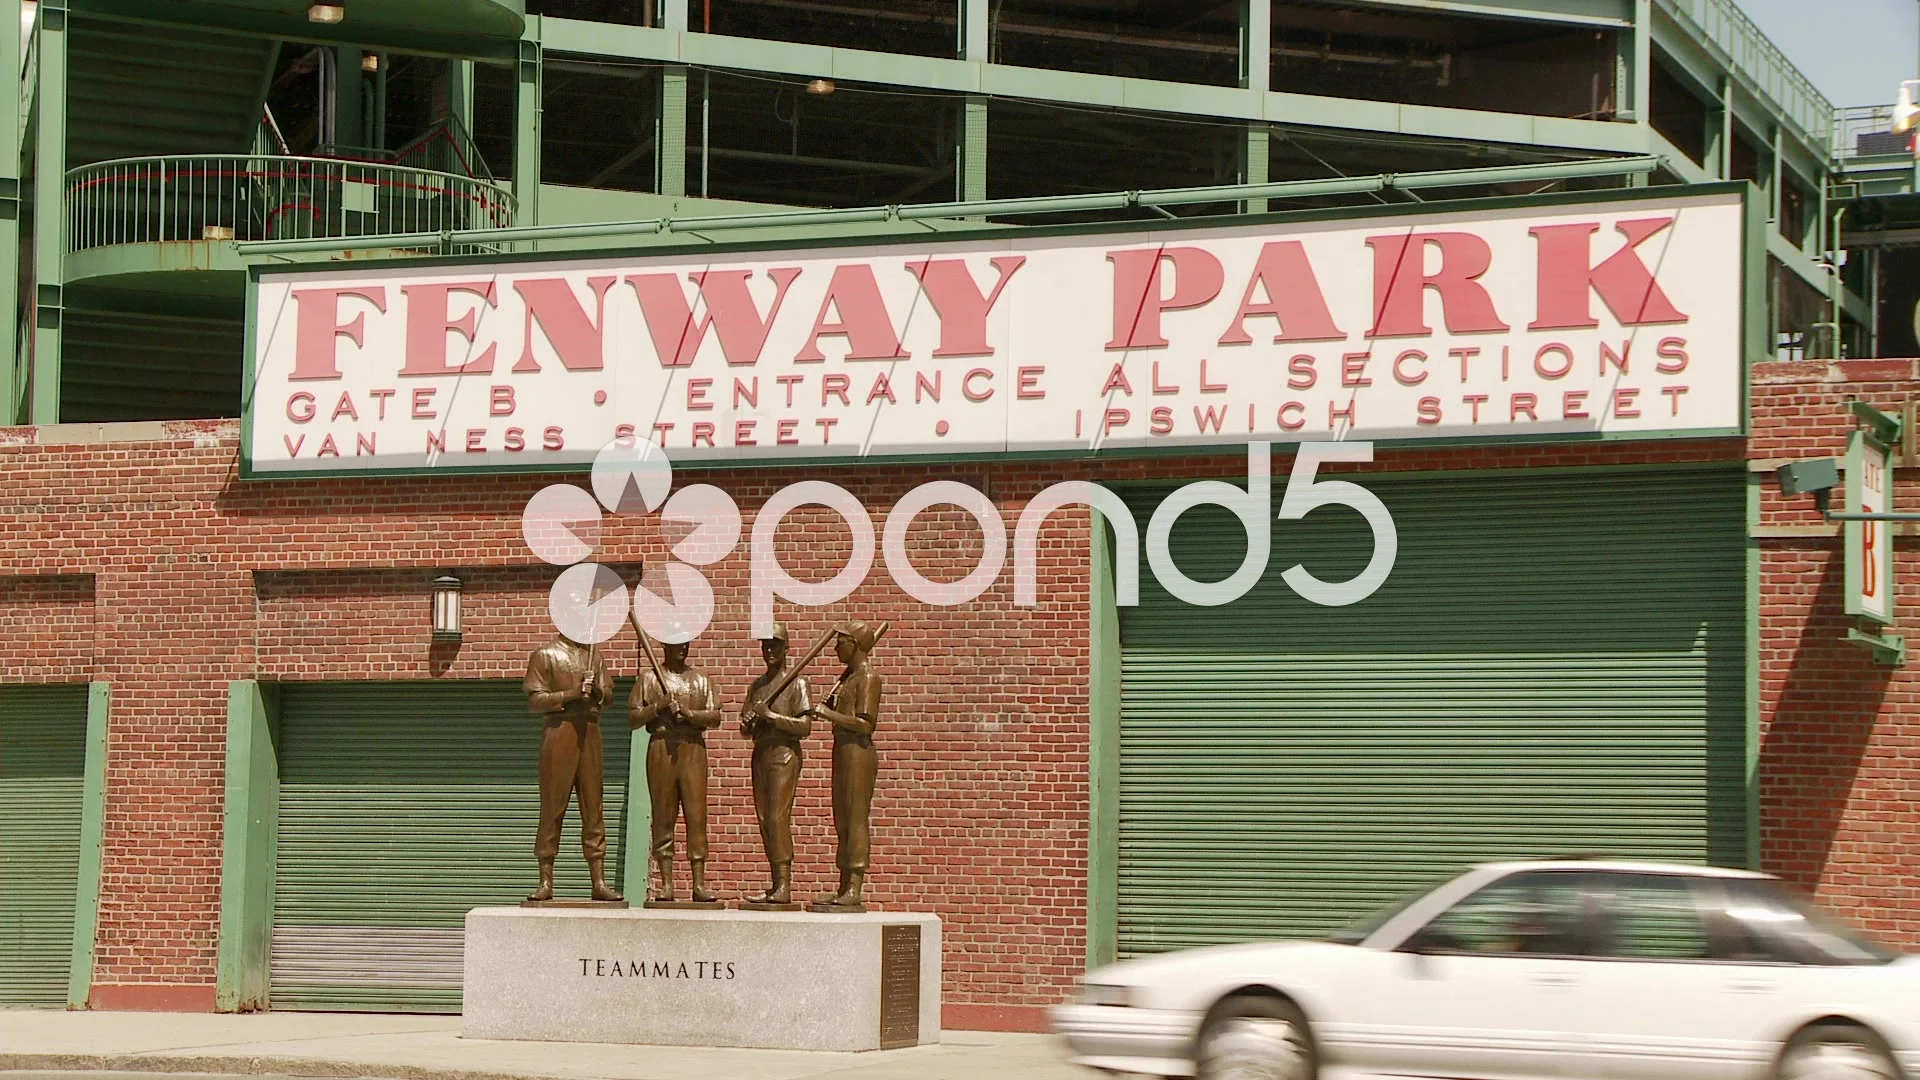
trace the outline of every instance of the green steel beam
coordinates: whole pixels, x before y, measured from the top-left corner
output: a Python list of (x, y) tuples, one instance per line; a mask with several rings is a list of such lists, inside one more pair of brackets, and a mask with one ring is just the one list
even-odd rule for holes
[(1559, 147), (1610, 153), (1645, 152), (1645, 139), (1634, 124), (1409, 105), (1007, 66), (977, 60), (912, 56), (766, 40), (609, 25), (581, 20), (542, 18), (542, 41), (550, 50), (678, 65), (758, 71), (1070, 104), (1253, 121), (1414, 134), (1431, 137)]
[(687, 158), (688, 74), (685, 67), (671, 66), (664, 71), (656, 144), (658, 148), (656, 190), (663, 195), (686, 195)]
[(449, 114), (470, 138), (473, 130), (474, 105), (475, 67), (472, 61), (457, 60), (449, 62), (448, 73), (448, 106)]
[[(22, 404), (17, 398), (21, 366), (26, 359), (18, 353), (20, 234), (24, 172), (23, 167), (21, 110), (15, 107), (0, 108), (0, 269), (0, 327), (0, 353), (6, 360), (0, 367), (0, 427), (17, 422)], [(0, 70), (21, 71), (21, 19), (8, 17), (0, 20)]]
[(268, 688), (253, 680), (234, 680), (229, 683), (226, 744), (220, 922), (217, 948), (216, 1009), (225, 1012), (259, 1011), (268, 1007), (274, 880), (278, 829), (279, 772)]
[(1652, 0), (1634, 0), (1630, 28), (1623, 32), (1628, 36), (1618, 53), (1625, 69), (1620, 78), (1617, 92), (1626, 99), (1616, 115), (1621, 119), (1632, 121), (1644, 127), (1650, 123), (1650, 94), (1652, 67)]
[(1121, 209), (1136, 206), (1159, 207), (1374, 192), (1392, 188), (1410, 190), (1506, 183), (1540, 183), (1563, 179), (1646, 174), (1662, 165), (1658, 157), (1636, 157), (1344, 178), (1094, 194), (841, 209), (805, 209), (780, 212), (463, 231), (445, 233), (244, 242), (237, 245), (241, 255), (251, 257), (342, 250), (364, 250), (610, 237), (671, 232), (687, 234), (721, 231), (873, 222), (1013, 216)]
[(1365, 6), (1471, 16), (1520, 19), (1602, 27), (1620, 27), (1630, 24), (1634, 0), (1352, 0)]
[(1745, 624), (1745, 783), (1746, 869), (1762, 871), (1761, 733), (1761, 630), (1762, 552), (1756, 534), (1762, 522), (1762, 502), (1763, 474), (1750, 473), (1747, 478), (1747, 533), (1745, 541), (1746, 597)]
[[(1268, 185), (1271, 165), (1271, 132), (1266, 126), (1252, 125), (1246, 131), (1242, 176), (1243, 182), (1251, 187), (1264, 187)], [(1269, 200), (1262, 198), (1251, 198), (1242, 202), (1240, 208), (1242, 213), (1265, 213), (1269, 207)]]
[(1242, 28), (1240, 74), (1240, 86), (1248, 91), (1265, 94), (1270, 88), (1273, 27), (1271, 0), (1243, 0), (1241, 12)]
[(1782, 129), (1777, 123), (1770, 131), (1771, 162), (1769, 188), (1769, 221), (1777, 225), (1781, 214), (1784, 184), (1784, 164), (1782, 152)]
[(315, 24), (305, 17), (306, 0), (165, 0), (82, 0), (81, 11), (90, 18), (186, 27), (239, 37), (264, 38), (307, 45), (360, 47), (450, 58), (485, 58), (504, 61), (513, 57), (513, 40), (525, 22), (524, 5), (516, 0), (477, 0), (471, 4), (441, 0), (362, 0), (354, 15), (339, 24)]
[[(516, 203), (516, 221), (537, 225), (539, 218), (538, 208), (542, 153), (543, 45), (537, 37), (528, 37), (519, 42), (520, 55), (516, 65), (514, 160), (513, 184)], [(529, 18), (529, 35), (538, 35), (542, 19)]]
[(370, 145), (363, 134), (366, 120), (363, 95), (364, 76), (361, 66), (363, 50), (353, 46), (339, 46), (334, 49), (335, 79), (333, 143), (343, 147), (363, 147)]
[(1118, 849), (1122, 646), (1112, 558), (1108, 545), (1109, 531), (1101, 514), (1089, 510), (1090, 565), (1089, 626), (1089, 801), (1086, 963), (1089, 970), (1117, 959)]
[(1734, 80), (1729, 76), (1723, 76), (1720, 81), (1720, 106), (1717, 112), (1717, 123), (1714, 112), (1709, 112), (1709, 123), (1715, 125), (1715, 129), (1709, 132), (1709, 155), (1718, 178), (1722, 180), (1730, 179), (1735, 133)]
[(988, 198), (988, 101), (984, 97), (972, 96), (965, 101), (962, 114), (961, 134), (957, 164), (956, 200), (963, 202), (983, 201)]
[(959, 0), (961, 8), (958, 49), (958, 56), (964, 60), (983, 63), (990, 62), (990, 24), (992, 0)]
[(70, 1009), (89, 1008), (95, 958), (103, 850), (110, 687), (105, 681), (89, 684), (79, 868), (76, 889), (74, 929), (67, 1004)]
[(1765, 218), (1764, 209), (1750, 201), (1746, 207), (1744, 226), (1742, 292), (1744, 321), (1742, 336), (1749, 366), (1775, 359), (1776, 345), (1773, 324), (1774, 313), (1768, 288), (1767, 238), (1775, 233)]
[[(43, 0), (37, 12), (38, 74), (35, 161), (35, 199), (40, 208), (59, 208), (65, 199), (65, 148), (67, 133), (67, 0)], [(66, 214), (57, 211), (38, 214), (34, 234), (35, 287), (30, 422), (37, 425), (57, 424), (60, 419), (62, 290)]]

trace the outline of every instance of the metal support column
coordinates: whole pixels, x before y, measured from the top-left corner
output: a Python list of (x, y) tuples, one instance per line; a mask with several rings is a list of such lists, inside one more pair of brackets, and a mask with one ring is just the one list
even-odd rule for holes
[(474, 105), (475, 67), (473, 61), (455, 60), (449, 62), (448, 75), (448, 113), (460, 130), (470, 138), (473, 130)]
[(961, 8), (958, 45), (960, 58), (965, 60), (992, 63), (991, 50), (990, 0), (960, 0)]
[[(1261, 93), (1267, 92), (1271, 85), (1272, 7), (1270, 0), (1244, 0), (1242, 7), (1241, 84), (1244, 88)], [(1249, 184), (1267, 183), (1270, 173), (1270, 132), (1266, 124), (1255, 122), (1246, 130), (1242, 182)], [(1263, 213), (1269, 208), (1268, 199), (1250, 199), (1242, 203), (1241, 210), (1246, 213)]]
[(513, 187), (517, 205), (515, 224), (537, 224), (539, 220), (539, 190), (541, 177), (543, 58), (539, 40), (522, 39), (519, 43), (519, 55), (516, 67), (516, 123), (514, 145)]
[(363, 53), (359, 48), (341, 46), (335, 48), (335, 88), (333, 108), (334, 124), (333, 143), (342, 147), (365, 147), (368, 141), (364, 131), (367, 111), (364, 107), (363, 72), (361, 65)]
[(958, 150), (956, 197), (961, 202), (981, 201), (988, 198), (988, 172), (987, 149), (988, 123), (988, 98), (973, 96), (963, 102), (963, 115)]
[(664, 0), (661, 13), (663, 28), (669, 31), (684, 32), (689, 31), (689, 0)]
[[(1264, 184), (1269, 181), (1270, 169), (1270, 130), (1265, 124), (1254, 124), (1247, 129), (1245, 136), (1245, 159), (1243, 163), (1242, 182), (1248, 184)], [(1263, 198), (1244, 200), (1241, 210), (1245, 213), (1265, 213), (1269, 208), (1269, 200)]]
[(1732, 159), (1734, 151), (1734, 106), (1733, 99), (1734, 89), (1733, 78), (1729, 75), (1721, 77), (1719, 86), (1720, 116), (1720, 127), (1717, 139), (1717, 174), (1720, 180), (1731, 180)]
[[(25, 358), (18, 354), (19, 334), (19, 253), (23, 160), (19, 109), (0, 109), (0, 352), (7, 360), (0, 368), (0, 427), (14, 424), (20, 417), (21, 366)], [(21, 20), (16, 17), (0, 18), (0, 69), (21, 71)]]
[(1777, 231), (1782, 208), (1784, 175), (1783, 136), (1781, 127), (1776, 125), (1772, 127), (1770, 143), (1771, 161), (1769, 188), (1770, 203), (1769, 221)]
[(1650, 125), (1651, 109), (1652, 37), (1652, 0), (1635, 0), (1631, 43), (1620, 52), (1623, 57), (1630, 57), (1629, 68), (1622, 80), (1622, 92), (1631, 94), (1626, 107), (1618, 111), (1619, 119), (1632, 121), (1643, 126)]
[(663, 73), (663, 88), (656, 144), (658, 148), (657, 191), (662, 194), (679, 196), (686, 194), (687, 168), (687, 135), (688, 73), (686, 67), (668, 66)]
[(67, 0), (43, 0), (38, 9), (38, 110), (35, 169), (36, 222), (34, 231), (35, 303), (32, 361), (30, 422), (39, 426), (60, 423), (61, 363), (65, 228), (65, 148), (67, 129)]
[(1264, 93), (1271, 87), (1272, 6), (1269, 0), (1244, 0), (1242, 8), (1241, 85), (1248, 89)]

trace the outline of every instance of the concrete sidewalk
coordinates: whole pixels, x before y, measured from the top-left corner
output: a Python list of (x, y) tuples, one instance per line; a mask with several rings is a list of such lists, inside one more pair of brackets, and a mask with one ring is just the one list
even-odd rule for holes
[(850, 1080), (1086, 1080), (1094, 1074), (1065, 1063), (1062, 1047), (1051, 1036), (948, 1031), (940, 1045), (861, 1054), (465, 1040), (459, 1037), (460, 1017), (435, 1016), (277, 1013), (230, 1015), (0, 1010), (0, 1070), (72, 1070), (395, 1078), (399, 1080)]

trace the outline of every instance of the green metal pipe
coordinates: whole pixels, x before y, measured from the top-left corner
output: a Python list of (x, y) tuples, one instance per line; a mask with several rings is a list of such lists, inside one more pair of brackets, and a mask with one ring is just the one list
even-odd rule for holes
[[(256, 241), (240, 242), (236, 245), (242, 255), (255, 256), (329, 252), (338, 251), (441, 246), (449, 238), (447, 233), (415, 233), (377, 236)], [(496, 234), (485, 234), (494, 239), (501, 239)]]
[(827, 224), (874, 222), (889, 220), (889, 208), (881, 207), (805, 210), (782, 213), (747, 215), (729, 215), (665, 220), (665, 231), (687, 233), (734, 229), (767, 228)]
[(1111, 193), (1090, 195), (1038, 197), (1021, 199), (985, 200), (904, 206), (895, 208), (895, 216), (902, 220), (919, 220), (953, 217), (1005, 216), (1048, 213), (1060, 213), (1107, 209), (1123, 209), (1133, 204), (1136, 193)]
[(1418, 189), (1478, 184), (1495, 184), (1651, 173), (1662, 165), (1659, 157), (1650, 155), (1625, 158), (1546, 163), (1529, 165), (1398, 174), (1387, 177), (1387, 186), (1402, 189)]
[(1142, 206), (1191, 205), (1214, 202), (1240, 202), (1249, 200), (1376, 192), (1389, 185), (1391, 177), (1379, 175), (1319, 180), (1287, 181), (1140, 192), (1135, 201)]

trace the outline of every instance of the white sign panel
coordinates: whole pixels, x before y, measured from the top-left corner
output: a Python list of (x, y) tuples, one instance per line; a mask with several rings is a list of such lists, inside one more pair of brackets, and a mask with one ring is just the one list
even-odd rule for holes
[[(1892, 595), (1892, 523), (1877, 521), (1849, 521), (1844, 523), (1847, 590), (1845, 612), (1889, 625), (1894, 621)], [(1846, 463), (1846, 484), (1849, 510), (1860, 513), (1888, 513), (1891, 509), (1889, 454), (1886, 447), (1861, 432), (1854, 432)]]
[(1743, 208), (1737, 194), (1714, 194), (1327, 220), (1081, 233), (1009, 230), (982, 239), (758, 251), (262, 271), (253, 286), (248, 474), (365, 469), (535, 468), (585, 464), (606, 442), (630, 433), (653, 437), (678, 461), (715, 463), (1047, 451), (1107, 452), (1254, 441), (1464, 439), (1729, 433), (1742, 429)]

